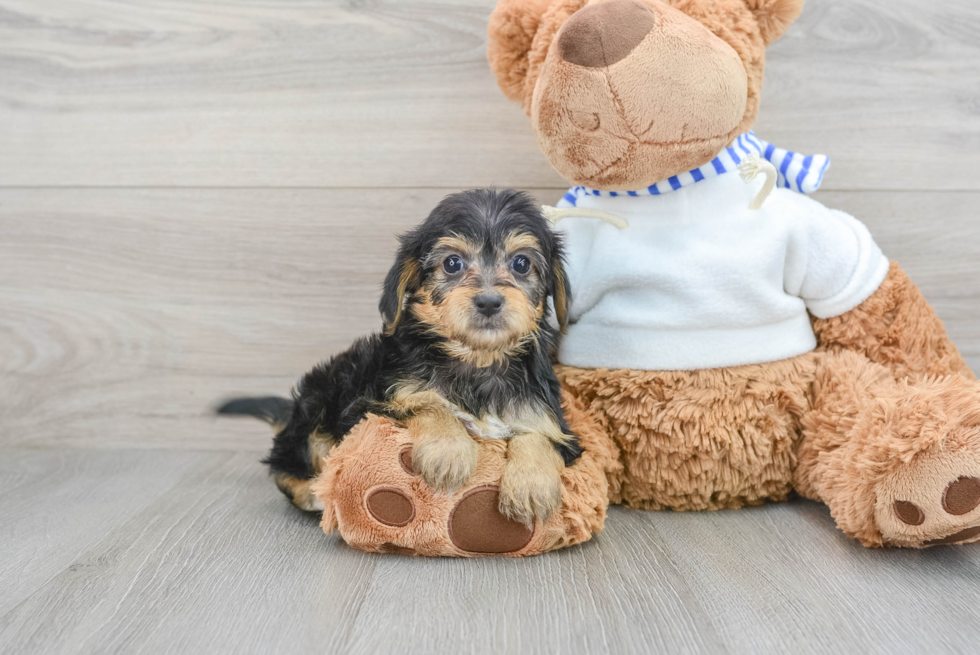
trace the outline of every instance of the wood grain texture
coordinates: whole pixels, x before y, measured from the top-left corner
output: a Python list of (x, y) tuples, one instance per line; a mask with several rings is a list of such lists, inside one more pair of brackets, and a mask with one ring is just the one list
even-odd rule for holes
[[(0, 184), (10, 186), (148, 186), (459, 187), (488, 185), (559, 186), (563, 183), (541, 155), (522, 110), (501, 95), (485, 61), (486, 22), (493, 0), (329, 2), (251, 0), (225, 1), (0, 0)], [(797, 25), (771, 48), (759, 134), (782, 146), (804, 152), (831, 154), (835, 164), (825, 183), (829, 189), (980, 189), (976, 173), (980, 166), (980, 5), (971, 0), (924, 3), (920, 0), (811, 0)]]
[[(0, 395), (6, 400), (0, 418), (0, 443), (23, 445), (263, 450), (268, 444), (268, 428), (253, 422), (216, 421), (207, 410), (219, 398), (245, 393), (284, 393), (313, 363), (347, 347), (356, 338), (380, 328), (377, 304), (381, 282), (392, 260), (396, 234), (417, 223), (447, 191), (441, 190), (110, 190), (0, 190), (0, 348)], [(827, 204), (853, 213), (864, 220), (888, 256), (898, 259), (931, 301), (971, 365), (980, 371), (980, 285), (975, 254), (980, 228), (974, 217), (980, 193), (834, 192), (817, 196)], [(531, 190), (541, 202), (554, 202), (559, 194), (551, 190)]]
[(684, 576), (704, 615), (728, 651), (750, 653), (775, 652), (848, 652), (891, 653), (964, 652), (975, 650), (980, 609), (965, 599), (972, 597), (980, 580), (980, 549), (915, 551), (865, 549), (839, 532), (824, 505), (798, 499), (789, 504), (740, 511), (699, 514), (629, 512), (629, 520), (614, 523), (603, 536), (608, 540), (647, 542), (646, 551), (659, 550)]
[[(840, 535), (824, 507), (806, 501), (735, 512), (665, 514), (613, 508), (607, 530), (589, 544), (525, 560), (465, 560), (413, 558), (363, 554), (318, 531), (315, 520), (287, 505), (252, 456), (148, 451), (41, 451), (28, 454), (1, 450), (2, 462), (28, 458), (62, 472), (61, 487), (78, 489), (86, 497), (117, 479), (119, 470), (177, 484), (106, 526), (101, 503), (75, 503), (73, 521), (91, 526), (91, 538), (63, 550), (57, 564), (38, 551), (36, 560), (62, 569), (54, 575), (30, 576), (35, 589), (0, 609), (0, 649), (5, 653), (81, 652), (86, 653), (472, 653), (681, 653), (972, 652), (977, 637), (980, 608), (970, 602), (980, 581), (980, 550), (869, 551)], [(20, 517), (19, 540), (0, 541), (0, 563), (11, 572), (23, 544), (47, 534), (54, 544), (67, 539), (56, 513), (32, 511)], [(10, 498), (22, 481), (0, 476), (0, 497), (8, 509), (27, 507)]]
[[(0, 618), (0, 650), (6, 653), (78, 652), (85, 653), (218, 653), (325, 652), (344, 635), (362, 603), (376, 560), (321, 534), (316, 519), (290, 507), (275, 490), (255, 457), (247, 454), (199, 455), (207, 464), (192, 472), (179, 464), (171, 474), (183, 475), (183, 483), (142, 511), (101, 534), (97, 542), (80, 550), (73, 563)], [(168, 459), (155, 451), (137, 453), (148, 463), (166, 472)], [(47, 516), (34, 513), (35, 533), (45, 529)], [(100, 473), (109, 479), (115, 474), (109, 460)], [(107, 460), (111, 454), (97, 451)]]
[(130, 451), (48, 451), (3, 449), (0, 460), (0, 559), (0, 616), (4, 615), (38, 588), (67, 569), (74, 570), (79, 566), (77, 559), (86, 549), (98, 543), (103, 534), (157, 503), (161, 496), (225, 455), (162, 451), (151, 457)]

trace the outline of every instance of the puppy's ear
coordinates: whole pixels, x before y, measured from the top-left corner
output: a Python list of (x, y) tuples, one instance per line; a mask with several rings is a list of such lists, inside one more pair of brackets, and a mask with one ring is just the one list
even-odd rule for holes
[(557, 321), (563, 333), (567, 326), (568, 314), (571, 298), (571, 291), (564, 265), (564, 253), (560, 238), (555, 234), (555, 243), (553, 249), (551, 277), (549, 292), (553, 299)]
[(387, 274), (379, 307), (384, 323), (384, 330), (387, 335), (393, 334), (402, 315), (406, 295), (417, 290), (420, 284), (420, 269), (418, 261), (405, 252), (400, 252), (395, 263)]

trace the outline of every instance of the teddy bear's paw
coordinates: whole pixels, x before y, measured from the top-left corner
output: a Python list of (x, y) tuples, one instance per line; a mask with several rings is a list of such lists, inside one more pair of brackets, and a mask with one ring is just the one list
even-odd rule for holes
[(472, 476), (476, 469), (478, 461), (478, 445), (464, 432), (461, 436), (450, 436), (428, 439), (420, 439), (413, 450), (411, 467), (419, 475), (435, 490), (450, 493), (462, 487)]
[[(466, 553), (481, 555), (514, 553), (522, 550), (531, 542), (536, 528), (509, 519), (499, 511), (499, 488), (494, 485), (481, 485), (441, 501), (436, 508), (430, 499), (418, 498), (418, 488), (410, 484), (399, 487), (385, 486), (372, 489), (366, 494), (365, 505), (370, 518), (387, 528), (404, 529), (417, 534), (428, 532), (423, 528), (420, 532), (416, 524), (420, 521), (429, 522), (434, 534), (445, 530), (452, 545)], [(384, 542), (370, 549), (384, 553), (409, 555), (424, 554), (444, 554), (439, 547), (433, 551), (433, 543), (416, 543), (406, 534), (392, 536), (392, 541)], [(409, 446), (402, 449), (398, 457), (400, 467), (410, 476), (416, 476), (412, 460), (413, 448)], [(421, 503), (422, 519), (416, 510)], [(443, 524), (445, 528), (438, 528), (433, 524)], [(422, 551), (416, 549), (421, 545)]]
[(946, 544), (961, 544), (980, 541), (980, 455), (970, 452), (953, 453), (941, 452), (935, 455), (918, 458), (886, 479), (878, 486), (875, 510), (876, 519), (885, 544), (918, 548)]
[(499, 502), (499, 511), (507, 518), (530, 527), (536, 517), (544, 522), (561, 507), (562, 491), (560, 471), (550, 466), (540, 467), (509, 461), (506, 466), (501, 480)]

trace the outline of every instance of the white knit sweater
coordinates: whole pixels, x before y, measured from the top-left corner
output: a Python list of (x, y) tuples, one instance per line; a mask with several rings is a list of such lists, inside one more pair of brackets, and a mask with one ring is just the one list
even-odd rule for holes
[[(598, 209), (623, 218), (629, 225), (621, 228), (599, 219), (568, 216), (557, 225), (566, 238), (568, 277), (573, 294), (568, 331), (558, 355), (563, 364), (589, 368), (626, 368), (652, 370), (691, 370), (761, 363), (792, 357), (815, 349), (816, 342), (807, 312), (821, 319), (840, 315), (856, 307), (878, 288), (887, 274), (889, 264), (864, 225), (848, 214), (834, 210), (787, 188), (776, 188), (758, 211), (748, 208), (763, 182), (744, 183), (737, 173), (727, 173), (659, 195), (593, 194), (588, 190), (576, 192), (573, 207)], [(558, 207), (573, 208), (567, 196)]]

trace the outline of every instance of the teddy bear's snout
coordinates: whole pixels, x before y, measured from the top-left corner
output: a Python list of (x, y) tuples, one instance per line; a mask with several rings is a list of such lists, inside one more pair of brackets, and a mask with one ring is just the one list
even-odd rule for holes
[(568, 63), (591, 68), (597, 68), (609, 66), (625, 58), (641, 43), (654, 26), (655, 16), (653, 8), (637, 0), (610, 0), (602, 3), (588, 6), (577, 12), (563, 25), (558, 40), (558, 51), (561, 58)]
[[(742, 123), (751, 124), (752, 116), (746, 117), (749, 97), (749, 73), (737, 49), (705, 25), (663, 0), (607, 0), (590, 4), (570, 15), (556, 32), (536, 75), (528, 113), (543, 152), (559, 172), (572, 183), (606, 191), (638, 190), (706, 164), (744, 130)], [(730, 30), (718, 29), (749, 54), (752, 36), (743, 34), (741, 43)]]

